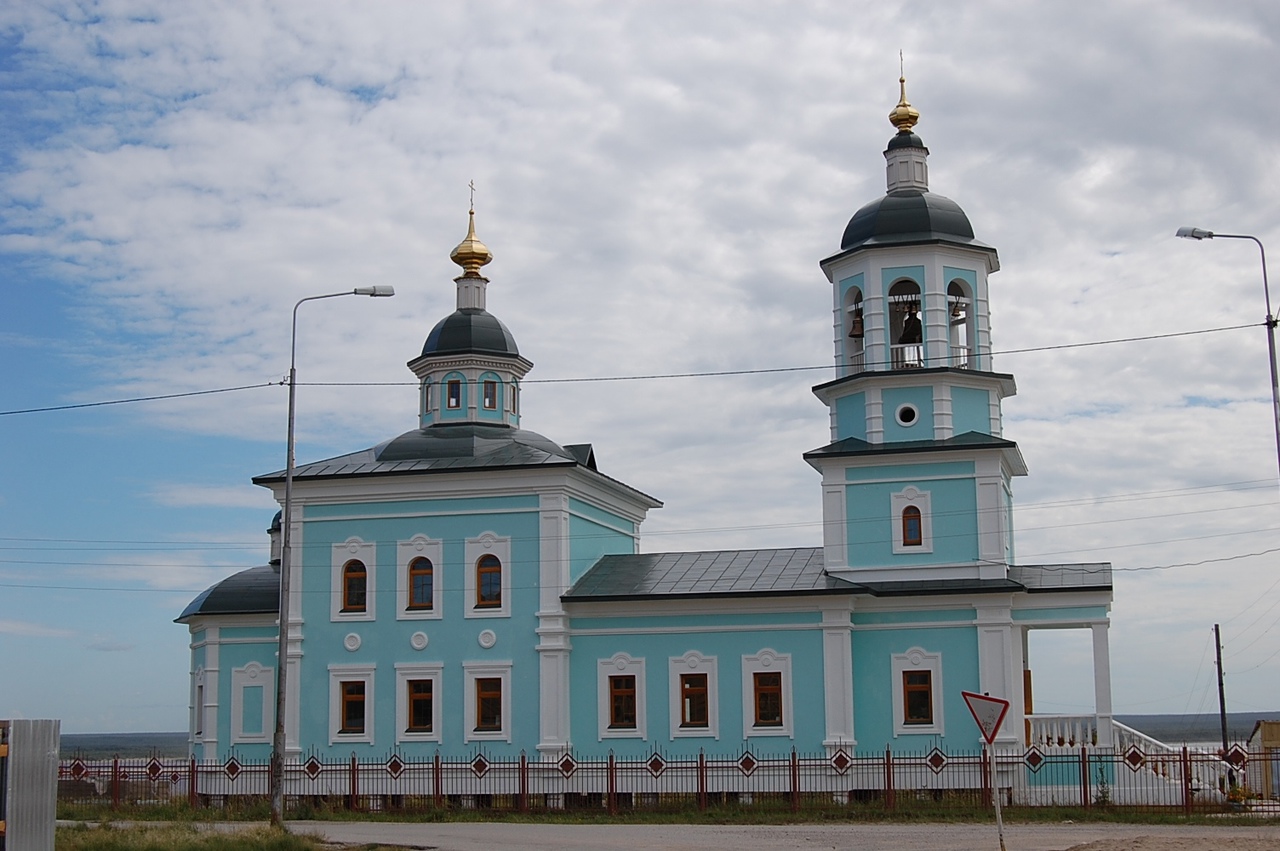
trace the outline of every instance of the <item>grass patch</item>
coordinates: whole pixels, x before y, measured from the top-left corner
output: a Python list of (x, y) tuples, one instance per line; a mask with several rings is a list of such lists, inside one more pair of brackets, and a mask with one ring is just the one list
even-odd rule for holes
[(229, 832), (216, 831), (191, 824), (173, 825), (140, 825), (118, 826), (106, 823), (98, 826), (59, 827), (56, 832), (55, 843), (56, 851), (255, 851), (320, 851), (327, 847), (316, 837), (292, 834), (281, 830), (264, 827), (255, 827)]

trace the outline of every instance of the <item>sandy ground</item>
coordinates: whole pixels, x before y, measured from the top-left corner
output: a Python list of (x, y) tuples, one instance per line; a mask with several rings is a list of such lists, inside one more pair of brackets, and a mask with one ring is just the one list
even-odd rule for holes
[[(999, 851), (995, 824), (718, 826), (698, 825), (614, 825), (610, 826), (487, 824), (408, 824), (341, 822), (298, 822), (289, 824), (295, 832), (317, 834), (336, 844), (357, 847), (367, 843), (426, 851), (484, 851), (512, 847), (527, 851), (616, 851), (623, 849), (670, 849), (676, 851), (764, 851), (770, 849), (853, 851)], [(1006, 825), (1005, 840), (1007, 851), (1280, 851), (1280, 825), (1178, 826), (1071, 824), (1042, 825)]]

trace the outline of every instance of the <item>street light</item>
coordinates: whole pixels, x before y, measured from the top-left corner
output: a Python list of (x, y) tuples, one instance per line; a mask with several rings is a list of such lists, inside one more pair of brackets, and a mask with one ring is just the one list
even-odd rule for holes
[(1266, 306), (1266, 324), (1268, 339), (1269, 361), (1277, 451), (1277, 463), (1280, 464), (1280, 380), (1277, 375), (1275, 332), (1277, 321), (1273, 316), (1270, 299), (1264, 244), (1255, 236), (1242, 234), (1224, 234), (1193, 227), (1180, 227), (1176, 233), (1176, 237), (1198, 240), (1220, 238), (1252, 240), (1260, 250), (1262, 269), (1262, 276)]
[(285, 493), (282, 521), (278, 646), (277, 650), (275, 723), (270, 770), (271, 804), (271, 823), (278, 826), (283, 824), (284, 799), (283, 784), (286, 743), (285, 726), (287, 651), (289, 627), (289, 608), (291, 548), (292, 489), (295, 467), (295, 436), (296, 345), (298, 308), (305, 302), (351, 295), (362, 295), (374, 297), (390, 297), (395, 295), (393, 286), (377, 285), (340, 292), (306, 297), (295, 303), (292, 316), (288, 406), (287, 461), (285, 477)]

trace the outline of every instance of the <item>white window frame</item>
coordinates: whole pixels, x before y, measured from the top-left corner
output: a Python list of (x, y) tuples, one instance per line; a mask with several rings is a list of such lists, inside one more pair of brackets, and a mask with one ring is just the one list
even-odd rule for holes
[[(412, 664), (398, 662), (395, 666), (396, 676), (396, 742), (442, 742), (442, 695), (443, 667), (441, 663)], [(409, 712), (407, 686), (409, 681), (428, 680), (432, 681), (432, 728), (430, 732), (408, 732)]]
[[(256, 662), (251, 662), (243, 667), (232, 669), (231, 712), (231, 744), (265, 743), (270, 741), (274, 727), (274, 668), (265, 668)], [(245, 690), (254, 687), (262, 688), (261, 705), (262, 730), (255, 733), (248, 733), (244, 729)]]
[[(332, 574), (331, 585), (331, 621), (337, 622), (348, 621), (376, 621), (377, 582), (376, 555), (376, 544), (364, 541), (357, 537), (351, 537), (342, 543), (333, 545), (331, 559)], [(343, 567), (353, 559), (361, 561), (366, 568), (366, 604), (364, 612), (343, 612)]]
[[(467, 539), (465, 545), (465, 594), (464, 617), (469, 618), (509, 618), (511, 614), (511, 537), (499, 536), (492, 532), (486, 532), (477, 537)], [(476, 607), (477, 585), (477, 563), (483, 555), (495, 555), (502, 564), (501, 581), (501, 605), (496, 607)]]
[[(681, 656), (669, 658), (669, 723), (671, 739), (684, 738), (719, 738), (718, 666), (716, 657), (703, 655), (694, 649)], [(708, 726), (704, 728), (691, 728), (681, 727), (682, 713), (680, 683), (680, 675), (690, 673), (703, 673), (707, 675), (708, 706)]]
[[(499, 662), (463, 662), (464, 684), (463, 742), (480, 741), (512, 741), (511, 720), (511, 708), (513, 700), (511, 689), (512, 664), (509, 660)], [(476, 681), (482, 678), (500, 678), (502, 691), (501, 729), (494, 731), (479, 731), (475, 729), (476, 717)]]
[[(396, 619), (401, 620), (442, 619), (443, 541), (429, 538), (420, 533), (407, 541), (397, 542), (397, 598)], [(430, 610), (408, 610), (410, 588), (408, 572), (410, 563), (418, 557), (424, 557), (430, 560), (432, 567), (432, 605)]]
[[(330, 684), (329, 693), (329, 744), (354, 742), (373, 743), (376, 717), (375, 708), (374, 678), (376, 666), (371, 664), (343, 665), (332, 664), (328, 666)], [(341, 683), (363, 681), (365, 686), (365, 730), (358, 734), (340, 732), (342, 715)]]
[[(945, 735), (943, 709), (942, 654), (929, 652), (918, 646), (899, 654), (893, 654), (891, 667), (892, 671), (893, 722), (894, 736), (907, 735)], [(933, 724), (904, 724), (905, 704), (903, 673), (912, 671), (927, 671), (931, 673), (930, 685), (931, 691)]]
[(192, 733), (193, 741), (200, 743), (204, 742), (206, 728), (205, 721), (205, 670), (202, 665), (195, 671), (193, 684), (194, 692), (192, 699), (193, 708)]
[[(645, 671), (645, 662), (643, 658), (635, 659), (622, 651), (609, 658), (598, 660), (597, 670), (598, 688), (598, 740), (630, 738), (646, 739), (647, 734)], [(632, 729), (610, 727), (611, 710), (610, 677), (619, 675), (635, 677), (636, 726)]]
[[(792, 696), (791, 655), (778, 653), (767, 648), (754, 655), (743, 655), (742, 660), (743, 738), (774, 736), (794, 738), (794, 721)], [(759, 672), (776, 672), (781, 674), (782, 725), (778, 726), (759, 727), (755, 725), (755, 691), (753, 674)]]
[[(909, 486), (900, 491), (891, 495), (891, 521), (893, 548), (894, 554), (933, 553), (933, 545), (931, 509), (931, 493)], [(908, 546), (904, 543), (902, 513), (909, 506), (916, 506), (921, 512), (921, 544)]]

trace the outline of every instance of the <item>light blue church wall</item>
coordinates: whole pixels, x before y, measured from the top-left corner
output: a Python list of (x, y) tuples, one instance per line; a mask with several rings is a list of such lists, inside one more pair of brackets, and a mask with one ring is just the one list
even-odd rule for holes
[[(257, 626), (250, 627), (222, 626), (219, 631), (219, 657), (217, 732), (219, 750), (225, 753), (229, 749), (242, 759), (266, 759), (271, 751), (270, 740), (274, 719), (262, 710), (263, 691), (256, 692), (258, 702), (254, 706), (251, 695), (241, 702), (241, 728), (246, 733), (258, 732), (259, 737), (267, 740), (255, 742), (233, 741), (233, 732), (235, 697), (234, 671), (255, 663), (272, 672), (260, 685), (269, 690), (274, 701), (274, 676), (277, 635), (276, 628)], [(207, 757), (214, 758), (217, 754), (209, 753)]]
[[(395, 746), (396, 663), (443, 664), (443, 677), (436, 700), (441, 704), (443, 753), (472, 753), (481, 745), (464, 742), (464, 662), (511, 663), (511, 693), (504, 700), (537, 692), (536, 615), (538, 608), (539, 524), (537, 495), (518, 497), (307, 506), (304, 514), (303, 613), (306, 634), (302, 676), (304, 693), (314, 696), (302, 706), (300, 739), (315, 743), (332, 757), (355, 753), (363, 759), (385, 754)], [(420, 534), (443, 542), (443, 562), (435, 567), (435, 582), (439, 584), (440, 618), (397, 620), (397, 544)], [(373, 732), (373, 743), (345, 741), (330, 745), (329, 664), (375, 665), (372, 701), (366, 701), (366, 723)], [(332, 619), (333, 547), (353, 537), (376, 544), (376, 573), (368, 589), (376, 620)], [(466, 590), (467, 575), (475, 566), (467, 563), (466, 541), (487, 532), (510, 542), (510, 558), (504, 565), (504, 597), (511, 616), (477, 616)], [(481, 749), (496, 756), (513, 756), (537, 744), (537, 714), (511, 708), (511, 742), (485, 741)], [(406, 756), (435, 753), (436, 743), (408, 741), (397, 746)], [(497, 641), (488, 649), (477, 641), (482, 630), (492, 630)], [(418, 631), (429, 638), (424, 650), (415, 650), (409, 640)], [(360, 636), (359, 648), (349, 651), (343, 641), (349, 633)]]
[[(849, 564), (853, 566), (894, 564), (944, 564), (975, 560), (978, 554), (977, 499), (972, 462), (946, 462), (933, 464), (903, 465), (846, 469), (846, 508)], [(932, 551), (893, 553), (895, 519), (891, 496), (908, 486), (930, 493), (931, 503)]]
[[(964, 690), (977, 691), (979, 684), (978, 648), (976, 627), (966, 626), (891, 629), (856, 629), (852, 636), (855, 716), (854, 732), (861, 751), (865, 742), (879, 753), (886, 741), (894, 751), (924, 753), (945, 740), (949, 748), (978, 748), (979, 733), (960, 693)], [(941, 683), (935, 682), (935, 723), (940, 709), (942, 734), (913, 734), (895, 731), (894, 692), (902, 687), (894, 673), (893, 657), (913, 648), (941, 656)], [(912, 613), (916, 623), (926, 619)]]
[(959, 280), (963, 282), (968, 288), (968, 294), (971, 299), (975, 296), (977, 288), (977, 273), (973, 270), (947, 266), (943, 266), (944, 283), (948, 286), (952, 281)]
[[(439, 410), (439, 418), (441, 422), (450, 421), (464, 421), (469, 419), (468, 407), (469, 403), (469, 395), (473, 389), (463, 374), (459, 372), (453, 372), (446, 375), (439, 384), (438, 389), (440, 396), (436, 403)], [(456, 408), (448, 408), (448, 386), (451, 381), (460, 381), (460, 405)]]
[(840, 398), (835, 401), (837, 420), (837, 440), (851, 437), (867, 440), (866, 419), (866, 397), (864, 392), (850, 394)]
[[(477, 396), (477, 415), (481, 421), (500, 423), (505, 422), (505, 395), (506, 387), (500, 376), (492, 372), (486, 372), (481, 374), (479, 381), (475, 386), (475, 392)], [(484, 407), (484, 383), (488, 381), (494, 382), (495, 407), (491, 409)]]
[(611, 554), (632, 554), (636, 551), (635, 524), (627, 519), (572, 497), (569, 501), (570, 519), (570, 582), (576, 582), (601, 556)]
[(887, 298), (891, 285), (900, 280), (909, 279), (915, 282), (923, 291), (925, 287), (925, 267), (921, 265), (893, 267), (886, 267), (881, 270), (883, 293)]
[(988, 391), (954, 386), (951, 390), (953, 417), (953, 431), (955, 435), (973, 432), (991, 434), (991, 421)]
[[(906, 387), (904, 388), (885, 389), (882, 393), (884, 415), (883, 421), (885, 443), (912, 440), (932, 440), (935, 436), (933, 425), (934, 410), (932, 388), (928, 387)], [(910, 405), (916, 408), (917, 414), (915, 421), (906, 426), (899, 424), (896, 413), (902, 405)]]
[[(803, 752), (820, 752), (825, 729), (821, 617), (817, 612), (775, 614), (670, 616), (573, 619), (571, 674), (571, 737), (577, 755), (643, 756), (654, 752), (690, 754), (703, 749), (708, 755), (739, 756), (746, 747), (758, 755), (784, 754), (794, 747)], [(790, 658), (790, 705), (792, 736), (752, 734), (744, 741), (744, 713), (754, 712), (751, 702), (743, 706), (743, 658), (767, 649)], [(716, 659), (717, 738), (710, 735), (672, 737), (670, 660), (692, 651)], [(602, 660), (608, 660), (620, 652), (644, 661), (645, 738), (601, 737), (599, 694)]]

